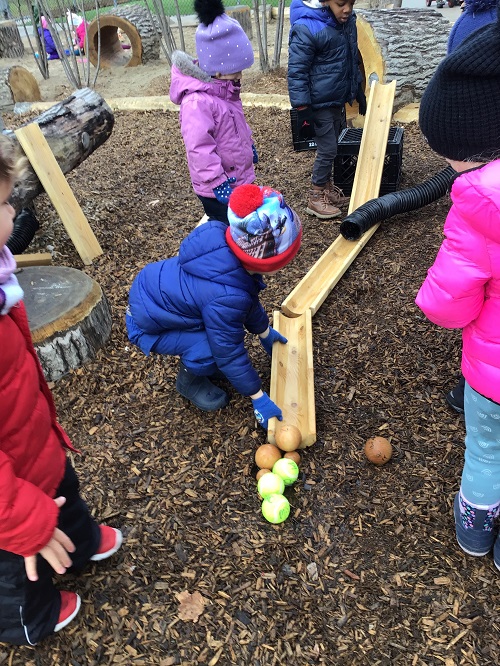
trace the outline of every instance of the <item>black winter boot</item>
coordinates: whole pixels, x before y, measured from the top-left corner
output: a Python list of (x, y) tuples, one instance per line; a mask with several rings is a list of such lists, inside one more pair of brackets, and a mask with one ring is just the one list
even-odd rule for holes
[(188, 370), (181, 361), (176, 383), (176, 388), (179, 393), (200, 409), (204, 411), (215, 411), (224, 407), (228, 404), (229, 400), (227, 393), (213, 384), (206, 376), (198, 376)]

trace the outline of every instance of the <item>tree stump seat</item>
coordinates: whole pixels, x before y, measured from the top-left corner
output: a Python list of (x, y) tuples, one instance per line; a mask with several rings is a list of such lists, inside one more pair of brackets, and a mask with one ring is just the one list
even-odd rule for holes
[(72, 268), (59, 266), (35, 266), (21, 269), (16, 275), (24, 292), (24, 300), (34, 345), (45, 375), (48, 381), (55, 381), (75, 369), (92, 359), (109, 338), (112, 325), (111, 311), (107, 300), (99, 284), (81, 271)]

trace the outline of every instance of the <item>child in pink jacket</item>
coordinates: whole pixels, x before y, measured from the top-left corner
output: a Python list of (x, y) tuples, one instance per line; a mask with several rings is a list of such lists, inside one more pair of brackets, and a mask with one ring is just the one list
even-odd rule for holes
[(238, 22), (225, 14), (221, 0), (196, 0), (194, 5), (200, 20), (195, 36), (198, 61), (180, 51), (172, 53), (172, 64), (170, 94), (171, 101), (180, 106), (180, 126), (186, 149), (188, 165), (194, 190), (202, 204), (206, 215), (228, 224), (227, 212), (229, 197), (233, 188), (239, 185), (252, 183), (255, 179), (254, 164), (259, 160), (252, 139), (252, 132), (245, 119), (240, 96), (240, 81), (243, 70), (252, 66), (254, 59), (252, 47), (245, 33)]
[(420, 108), (420, 126), (432, 149), (444, 157), (457, 172), (451, 191), (452, 205), (444, 227), (445, 238), (434, 263), (417, 295), (416, 302), (430, 320), (443, 328), (463, 328), (462, 372), (465, 378), (464, 402), (466, 430), (465, 459), (460, 489), (453, 500), (457, 542), (465, 552), (474, 556), (484, 556), (493, 550), (494, 564), (500, 571), (500, 541), (495, 524), (500, 508), (500, 158), (500, 24), (498, 19), (494, 24), (474, 33), (442, 61), (424, 93)]

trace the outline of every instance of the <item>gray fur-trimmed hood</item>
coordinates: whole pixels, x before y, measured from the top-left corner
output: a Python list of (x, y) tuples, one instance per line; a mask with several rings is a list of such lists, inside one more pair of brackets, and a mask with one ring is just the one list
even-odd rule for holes
[(184, 52), (179, 50), (177, 50), (172, 53), (171, 57), (172, 65), (176, 67), (182, 74), (192, 77), (206, 83), (212, 80), (211, 76), (202, 70), (196, 63), (197, 63), (196, 59)]

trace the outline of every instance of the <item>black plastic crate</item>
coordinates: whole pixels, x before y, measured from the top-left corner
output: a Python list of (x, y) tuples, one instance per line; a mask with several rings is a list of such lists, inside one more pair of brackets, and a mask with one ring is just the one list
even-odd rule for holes
[[(334, 164), (334, 183), (347, 195), (351, 194), (362, 136), (363, 128), (347, 128), (341, 132), (338, 144), (338, 152)], [(404, 128), (400, 127), (390, 127), (379, 194), (381, 195), (398, 190), (400, 184), (402, 172), (402, 163)]]
[(297, 113), (296, 109), (291, 108), (290, 111), (291, 126), (292, 134), (293, 147), (295, 151), (315, 150), (318, 147), (314, 138), (310, 139), (303, 139), (299, 138), (299, 129)]

